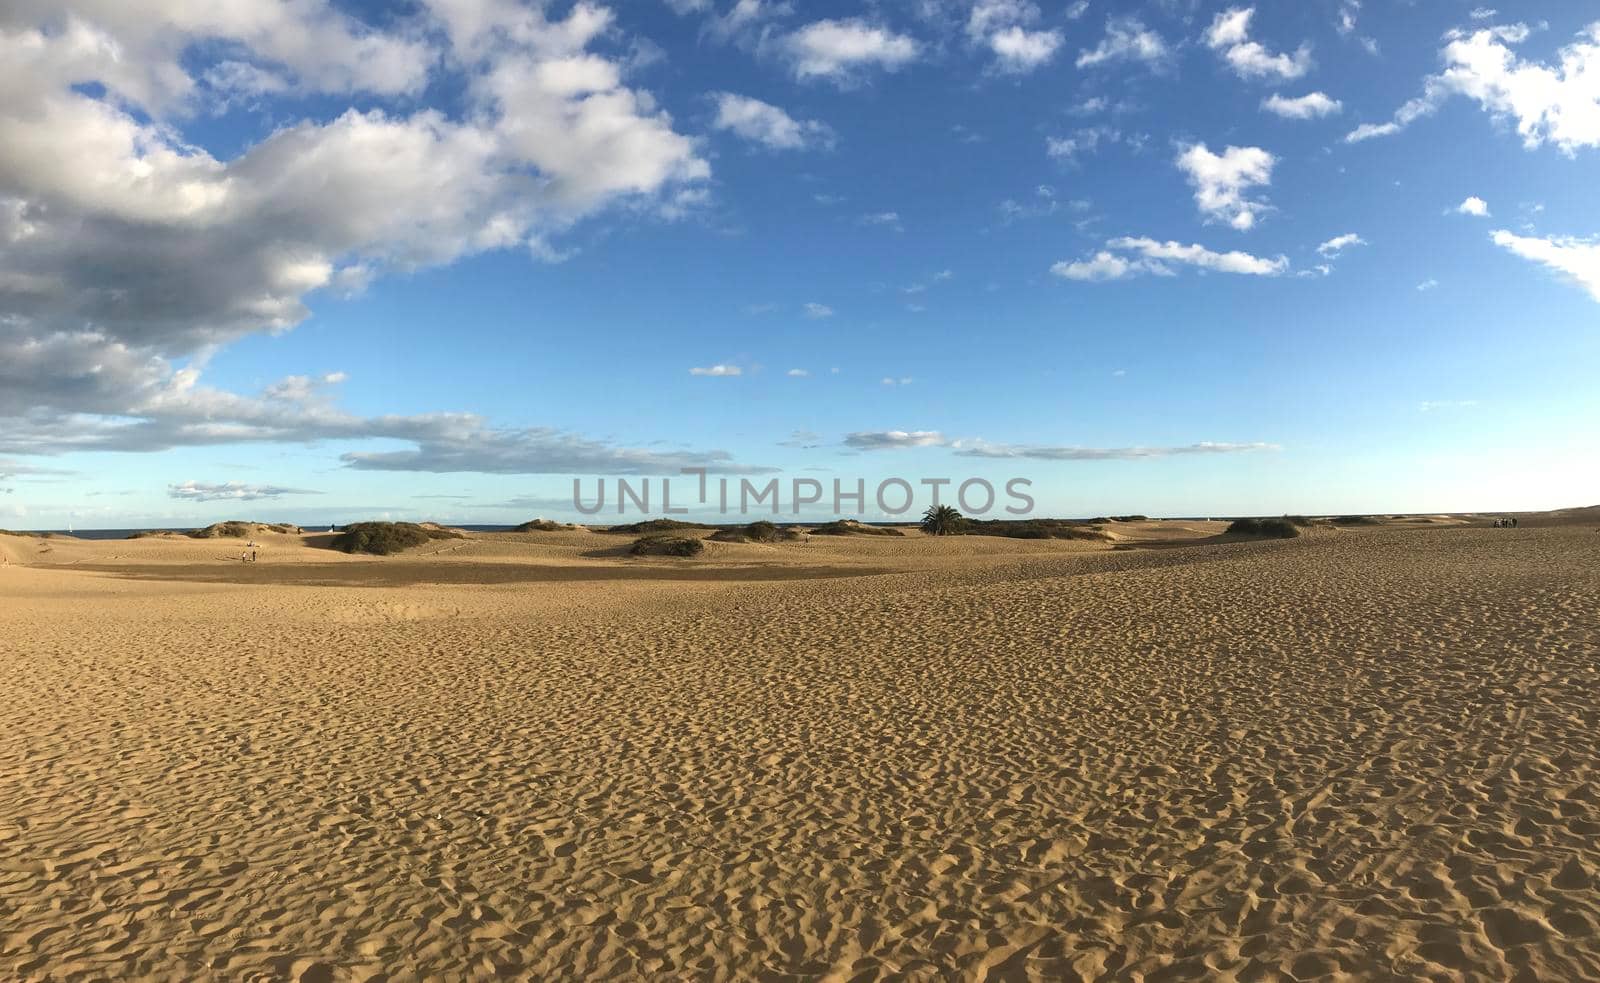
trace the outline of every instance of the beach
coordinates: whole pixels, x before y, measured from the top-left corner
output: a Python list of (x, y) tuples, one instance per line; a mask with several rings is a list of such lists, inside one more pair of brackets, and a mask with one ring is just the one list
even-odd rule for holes
[(714, 543), (692, 560), (630, 558), (625, 537), (585, 530), (468, 534), (385, 557), (346, 556), (315, 536), (261, 532), (257, 563), (240, 563), (241, 542), (169, 536), (120, 542), (0, 535), (0, 978), (14, 979), (824, 979), (1600, 979), (1600, 515), (1577, 509), (1491, 529), (1485, 517), (1402, 518), (1262, 542), (1226, 537), (1219, 522), (1114, 522), (1107, 542), (923, 536), (815, 536), (777, 544)]

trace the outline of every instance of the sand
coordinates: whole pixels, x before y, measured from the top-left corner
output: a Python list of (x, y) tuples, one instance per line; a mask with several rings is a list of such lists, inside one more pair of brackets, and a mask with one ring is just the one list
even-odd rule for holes
[(442, 540), (395, 558), (347, 558), (301, 537), (266, 535), (260, 564), (238, 563), (239, 542), (159, 539), (112, 543), (0, 536), (0, 927), (0, 979), (991, 979), (1600, 979), (1600, 517), (1572, 512), (1502, 531), (1462, 516), (1319, 531), (1289, 542), (1228, 542), (1217, 523), (1122, 523), (1117, 543), (850, 537), (766, 546), (714, 543), (696, 560), (625, 559), (626, 538), (579, 531)]

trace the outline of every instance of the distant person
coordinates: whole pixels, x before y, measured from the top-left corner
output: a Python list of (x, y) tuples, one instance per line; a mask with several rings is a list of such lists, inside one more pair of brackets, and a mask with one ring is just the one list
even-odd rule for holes
[(258, 555), (257, 550), (252, 550), (250, 554), (250, 560), (252, 563), (257, 561)]

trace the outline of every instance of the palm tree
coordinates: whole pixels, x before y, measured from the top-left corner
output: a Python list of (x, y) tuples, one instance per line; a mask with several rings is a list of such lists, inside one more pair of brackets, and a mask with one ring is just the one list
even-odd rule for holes
[(960, 531), (965, 521), (958, 510), (948, 505), (930, 506), (922, 516), (921, 529), (926, 533), (939, 536), (954, 535)]

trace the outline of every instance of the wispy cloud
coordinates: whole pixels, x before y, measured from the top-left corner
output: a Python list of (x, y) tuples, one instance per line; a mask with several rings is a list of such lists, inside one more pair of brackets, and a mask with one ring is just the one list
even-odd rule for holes
[(716, 129), (728, 131), (746, 140), (774, 150), (795, 150), (833, 146), (835, 139), (832, 129), (825, 124), (814, 120), (797, 120), (780, 108), (757, 99), (728, 92), (714, 94), (717, 105), (717, 113), (712, 125)]
[(937, 431), (917, 431), (889, 430), (887, 431), (861, 431), (847, 434), (844, 439), (845, 446), (858, 450), (870, 451), (924, 447), (943, 446), (948, 442), (943, 434)]
[(1523, 258), (1540, 264), (1556, 272), (1589, 293), (1596, 301), (1600, 301), (1600, 239), (1582, 239), (1570, 237), (1534, 237), (1520, 236), (1505, 230), (1495, 230), (1491, 238), (1495, 244)]
[(716, 364), (705, 367), (693, 367), (689, 369), (689, 373), (694, 376), (715, 377), (735, 377), (743, 375), (743, 369), (739, 365), (723, 364)]
[(321, 493), (311, 490), (265, 485), (253, 485), (235, 482), (223, 483), (205, 483), (191, 480), (168, 486), (168, 496), (173, 499), (198, 502), (221, 501), (252, 501), (267, 500), (296, 495), (315, 495)]
[(1108, 241), (1107, 248), (1084, 260), (1058, 262), (1051, 267), (1051, 273), (1066, 279), (1081, 281), (1117, 280), (1148, 274), (1163, 276), (1175, 276), (1172, 264), (1192, 266), (1204, 270), (1233, 274), (1275, 276), (1288, 271), (1289, 263), (1284, 256), (1269, 259), (1238, 251), (1216, 252), (1199, 245), (1187, 245), (1172, 241), (1162, 242), (1153, 239), (1124, 237)]
[(1094, 48), (1081, 51), (1075, 66), (1081, 69), (1101, 66), (1123, 61), (1130, 61), (1154, 65), (1162, 63), (1168, 58), (1170, 51), (1164, 39), (1154, 31), (1147, 29), (1140, 20), (1130, 17), (1115, 17), (1108, 19), (1104, 39)]
[(1302, 44), (1293, 54), (1273, 53), (1262, 44), (1250, 39), (1250, 25), (1256, 8), (1234, 8), (1217, 14), (1205, 36), (1206, 45), (1217, 52), (1239, 78), (1255, 80), (1287, 81), (1299, 78), (1308, 72), (1312, 65), (1309, 45)]
[(995, 444), (974, 441), (964, 442), (956, 452), (957, 456), (983, 458), (1014, 458), (1047, 461), (1082, 461), (1131, 460), (1194, 455), (1214, 455), (1281, 450), (1279, 445), (1259, 442), (1253, 443), (1204, 442), (1178, 446), (1145, 446), (1102, 448), (1077, 446)]

